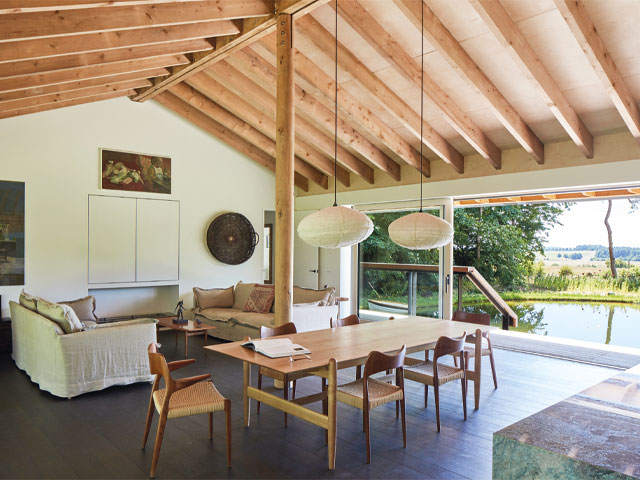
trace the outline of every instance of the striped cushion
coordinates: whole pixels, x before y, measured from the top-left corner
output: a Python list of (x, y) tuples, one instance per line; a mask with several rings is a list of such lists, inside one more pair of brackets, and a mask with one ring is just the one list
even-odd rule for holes
[[(224, 410), (224, 402), (225, 398), (219, 393), (211, 381), (203, 381), (173, 393), (169, 401), (169, 407), (168, 418), (175, 418), (219, 411)], [(153, 397), (154, 403), (158, 412), (160, 412), (166, 391), (165, 389), (161, 389), (154, 392)]]

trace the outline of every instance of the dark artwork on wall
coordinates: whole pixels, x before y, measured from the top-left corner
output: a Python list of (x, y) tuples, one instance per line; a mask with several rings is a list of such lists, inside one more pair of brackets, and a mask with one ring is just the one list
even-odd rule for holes
[(101, 149), (101, 187), (104, 189), (171, 194), (171, 159), (166, 157)]
[(0, 286), (24, 285), (25, 229), (25, 184), (21, 182), (0, 181)]
[(208, 227), (206, 240), (209, 250), (214, 257), (225, 264), (235, 265), (246, 262), (253, 254), (256, 246), (259, 240), (259, 236), (255, 231), (249, 220), (244, 216), (238, 213), (226, 213), (215, 218)]

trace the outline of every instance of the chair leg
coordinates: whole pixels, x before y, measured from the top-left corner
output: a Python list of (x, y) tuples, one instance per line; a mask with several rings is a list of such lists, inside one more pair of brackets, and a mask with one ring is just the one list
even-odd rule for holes
[(424, 408), (426, 409), (428, 405), (428, 385), (425, 384), (424, 389)]
[(466, 422), (467, 418), (466, 393), (466, 375), (465, 378), (461, 379), (462, 400), (463, 407), (464, 419)]
[(435, 383), (434, 381), (434, 389), (435, 405), (436, 413), (437, 431), (440, 432), (440, 426), (439, 405), (439, 388), (436, 381)]
[(212, 440), (213, 438), (213, 413), (209, 413), (209, 439)]
[(152, 462), (150, 474), (150, 478), (155, 478), (155, 473), (159, 458), (160, 451), (167, 419), (168, 411), (163, 411), (160, 415), (156, 437)]
[(400, 402), (401, 414), (402, 425), (403, 437), (403, 446), (405, 449), (407, 445), (406, 436), (406, 426), (405, 405), (405, 399), (403, 394), (403, 398)]
[[(285, 375), (284, 380), (283, 392), (283, 396), (284, 400), (288, 401), (289, 397), (289, 391), (290, 387), (288, 377), (289, 376)], [(284, 413), (284, 423), (285, 429), (288, 425), (288, 417), (287, 413)]]
[(356, 368), (356, 380), (362, 378), (362, 366), (360, 365), (359, 364)]
[(399, 415), (399, 401), (397, 401), (395, 402), (396, 412), (396, 419), (398, 419)]
[[(328, 415), (328, 401), (325, 397), (322, 402), (322, 410), (324, 415)], [(327, 380), (324, 378), (322, 378), (321, 387), (322, 392), (326, 392), (327, 390)], [(325, 444), (328, 444), (328, 430), (325, 429), (324, 434), (325, 432)]]
[[(258, 370), (258, 374), (257, 387), (260, 391), (262, 387), (262, 375)], [(260, 414), (260, 410), (261, 402), (259, 401), (257, 401), (257, 414)]]
[(231, 425), (231, 399), (225, 399), (224, 404), (224, 408), (226, 420), (226, 425), (227, 447), (227, 465), (230, 469), (231, 465), (231, 442), (232, 438)]
[(146, 418), (145, 429), (143, 437), (142, 446), (143, 451), (146, 445), (152, 421), (153, 415), (155, 408), (153, 400), (153, 391), (150, 400), (148, 410)]
[(295, 400), (296, 396), (296, 385), (297, 381), (295, 380), (293, 380), (292, 396), (292, 400)]
[(496, 371), (492, 347), (490, 347), (490, 352), (489, 356), (490, 360), (490, 364), (492, 372), (494, 387), (496, 389), (498, 388)]
[(371, 464), (371, 456), (370, 433), (370, 421), (369, 408), (365, 408), (363, 411), (363, 421), (365, 432), (366, 442), (367, 464)]

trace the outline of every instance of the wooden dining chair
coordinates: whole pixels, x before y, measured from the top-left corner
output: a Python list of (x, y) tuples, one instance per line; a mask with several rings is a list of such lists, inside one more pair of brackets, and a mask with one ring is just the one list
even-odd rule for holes
[[(283, 390), (283, 398), (288, 401), (290, 390), (290, 382), (293, 382), (293, 386), (292, 399), (295, 399), (296, 387), (296, 380), (310, 375), (304, 372), (289, 374), (285, 374), (269, 368), (261, 366), (258, 372), (258, 389), (262, 390), (262, 377), (265, 376), (284, 383)], [(271, 328), (262, 326), (260, 330), (260, 338), (267, 338), (276, 336), (293, 334), (297, 333), (296, 325), (292, 322), (288, 322), (278, 327)], [(257, 414), (260, 414), (261, 402), (257, 401)], [(284, 424), (287, 428), (287, 413), (284, 413)]]
[[(336, 328), (356, 325), (360, 325), (360, 318), (355, 314), (353, 314), (341, 319), (336, 319), (330, 318), (330, 324), (331, 328)], [(362, 366), (358, 365), (356, 368), (356, 379), (360, 379), (362, 375)]]
[[(437, 431), (440, 432), (439, 399), (439, 389), (442, 385), (455, 380), (461, 380), (462, 398), (464, 416), (464, 420), (467, 421), (466, 396), (466, 374), (464, 357), (465, 355), (464, 345), (466, 336), (466, 331), (461, 337), (453, 338), (443, 336), (438, 339), (434, 351), (433, 361), (426, 359), (422, 362), (405, 367), (405, 378), (414, 381), (424, 384), (425, 392), (425, 408), (427, 407), (428, 397), (428, 387), (432, 386), (434, 389), (436, 412)], [(438, 363), (439, 359), (444, 356), (452, 355), (458, 354), (461, 362), (461, 368), (453, 367), (449, 365)]]
[[(481, 325), (489, 326), (491, 322), (491, 316), (487, 314), (470, 313), (459, 311), (455, 311), (453, 317), (453, 321), (466, 322)], [(481, 353), (481, 357), (485, 356), (489, 357), (493, 380), (494, 384), (494, 388), (498, 388), (496, 371), (492, 345), (490, 337), (490, 332), (481, 333), (482, 340)], [(466, 341), (467, 344), (474, 344), (474, 346), (466, 345), (464, 349), (468, 352), (466, 368), (467, 372), (467, 380), (472, 380), (479, 394), (479, 385), (480, 379), (475, 374), (475, 367), (473, 371), (469, 369), (469, 358), (475, 358), (476, 354), (475, 344), (477, 333), (472, 334), (474, 335), (469, 335)]]
[[(364, 368), (364, 377), (352, 382), (337, 386), (336, 400), (363, 410), (363, 425), (366, 437), (367, 465), (371, 459), (370, 434), (370, 410), (387, 403), (399, 401), (401, 406), (400, 410), (403, 435), (403, 447), (406, 448), (406, 435), (405, 402), (403, 369), (406, 347), (404, 344), (396, 354), (386, 354), (375, 351), (369, 353)], [(396, 373), (395, 385), (371, 378), (373, 374), (394, 369)], [(399, 412), (396, 411), (396, 419)]]
[[(151, 374), (156, 375), (149, 403), (142, 445), (142, 449), (145, 448), (150, 430), (154, 409), (158, 411), (159, 419), (150, 474), (150, 478), (154, 478), (157, 465), (167, 419), (209, 413), (209, 438), (213, 439), (213, 412), (224, 410), (226, 417), (227, 455), (227, 466), (231, 468), (231, 401), (225, 398), (218, 392), (210, 378), (210, 373), (186, 378), (176, 379), (172, 377), (171, 372), (194, 363), (195, 359), (186, 359), (167, 363), (164, 355), (158, 352), (159, 344), (153, 343), (148, 346), (149, 361)], [(165, 383), (165, 388), (159, 389), (161, 378)]]

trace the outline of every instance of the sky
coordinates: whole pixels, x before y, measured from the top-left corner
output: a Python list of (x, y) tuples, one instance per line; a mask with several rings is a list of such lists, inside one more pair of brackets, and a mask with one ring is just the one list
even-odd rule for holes
[[(563, 225), (556, 226), (550, 231), (546, 245), (556, 247), (574, 247), (581, 244), (593, 244), (608, 245), (607, 232), (604, 223), (607, 207), (607, 201), (584, 201), (576, 203), (558, 218)], [(630, 202), (625, 199), (613, 200), (613, 206), (611, 216), (609, 220), (613, 233), (613, 242), (614, 246), (640, 247), (640, 209), (630, 214)]]

